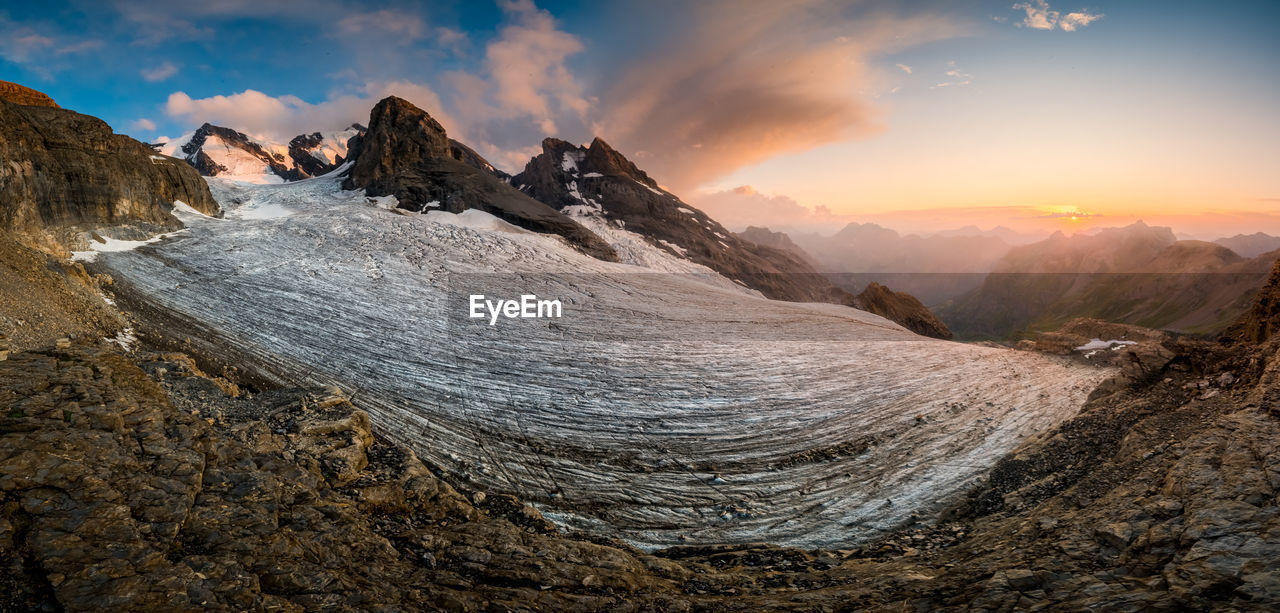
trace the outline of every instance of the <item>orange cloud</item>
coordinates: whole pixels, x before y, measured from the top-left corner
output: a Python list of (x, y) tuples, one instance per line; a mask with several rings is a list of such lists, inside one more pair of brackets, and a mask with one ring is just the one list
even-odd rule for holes
[(626, 150), (652, 152), (652, 157), (642, 157), (637, 162), (677, 190), (688, 189), (741, 167), (781, 154), (875, 134), (882, 129), (877, 110), (861, 91), (872, 81), (868, 65), (870, 56), (956, 35), (961, 29), (944, 18), (929, 16), (900, 17), (886, 13), (852, 14), (848, 4), (819, 2), (790, 3), (725, 1), (698, 3), (688, 21), (692, 24), (650, 56), (645, 56), (622, 72), (623, 78), (603, 95), (597, 131)]

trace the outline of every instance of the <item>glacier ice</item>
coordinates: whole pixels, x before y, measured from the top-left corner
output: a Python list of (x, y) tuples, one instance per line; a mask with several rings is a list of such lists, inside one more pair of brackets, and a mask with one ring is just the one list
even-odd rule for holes
[[(991, 463), (1025, 438), (1070, 417), (1108, 371), (1055, 357), (921, 338), (880, 317), (837, 305), (776, 302), (663, 250), (596, 216), (579, 219), (620, 249), (624, 263), (602, 262), (576, 252), (560, 238), (523, 231), (478, 212), (399, 214), (356, 192), (341, 192), (337, 174), (278, 186), (209, 179), (215, 196), (228, 211), (225, 220), (182, 214), (187, 231), (134, 250), (99, 254), (99, 262), (141, 296), (197, 322), (229, 351), (264, 366), (281, 384), (340, 385), (390, 435), (470, 488), (521, 497), (563, 526), (618, 536), (646, 549), (676, 544), (767, 541), (803, 547), (848, 545), (876, 537), (909, 519), (938, 510), (974, 483)], [(468, 294), (515, 295), (521, 291), (564, 301), (563, 318), (500, 321), (493, 327), (467, 317)]]

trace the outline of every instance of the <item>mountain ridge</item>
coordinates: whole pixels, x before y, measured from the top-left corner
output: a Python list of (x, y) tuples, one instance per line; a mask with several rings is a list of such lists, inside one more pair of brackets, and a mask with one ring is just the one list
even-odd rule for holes
[(16, 104), (0, 99), (0, 226), (29, 238), (33, 245), (55, 254), (70, 249), (82, 249), (101, 236), (136, 239), (183, 227), (171, 212), (175, 201), (181, 201), (202, 212), (214, 215), (220, 210), (199, 174), (179, 160), (159, 155), (145, 144), (116, 133), (102, 120), (54, 106)]

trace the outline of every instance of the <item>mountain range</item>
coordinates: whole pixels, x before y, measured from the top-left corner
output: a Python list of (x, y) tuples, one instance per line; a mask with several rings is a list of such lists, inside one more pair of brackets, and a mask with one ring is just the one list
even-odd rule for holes
[(365, 190), (370, 196), (395, 196), (398, 208), (418, 212), (434, 210), (456, 213), (471, 209), (482, 210), (521, 228), (559, 235), (585, 253), (606, 260), (619, 260), (618, 245), (601, 238), (616, 231), (631, 233), (675, 257), (703, 266), (765, 296), (781, 300), (829, 302), (863, 309), (889, 318), (921, 334), (946, 338), (951, 332), (910, 294), (882, 287), (846, 292), (817, 271), (809, 258), (741, 237), (669, 192), (600, 137), (583, 147), (550, 137), (542, 142), (543, 150), (515, 177), (499, 171), (476, 151), (454, 139), (427, 112), (402, 99), (390, 96), (373, 107), (367, 128), (358, 124), (329, 136), (319, 132), (295, 137), (287, 147), (253, 139), (232, 129), (205, 124), (193, 134), (164, 144), (159, 150), (179, 156), (202, 174), (258, 182), (295, 181), (331, 172), (351, 161), (345, 188)]
[(937, 308), (940, 315), (963, 338), (1009, 338), (1052, 329), (1075, 317), (1088, 317), (1209, 336), (1220, 332), (1246, 310), (1280, 253), (1274, 250), (1247, 259), (1218, 243), (1177, 239), (1169, 228), (1149, 226), (1140, 221), (1126, 227), (1105, 229), (1092, 235), (1067, 236), (1059, 232), (1044, 241), (1012, 248), (994, 264), (978, 288)]

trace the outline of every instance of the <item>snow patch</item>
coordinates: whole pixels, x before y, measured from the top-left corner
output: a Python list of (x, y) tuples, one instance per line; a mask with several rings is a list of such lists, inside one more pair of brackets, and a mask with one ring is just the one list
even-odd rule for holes
[(472, 229), (519, 234), (528, 234), (532, 233), (502, 220), (491, 214), (477, 209), (469, 209), (456, 214), (444, 211), (426, 211), (424, 215), (429, 222)]
[(118, 345), (126, 352), (132, 352), (138, 341), (135, 333), (132, 327), (127, 327), (122, 330), (113, 338), (103, 338), (106, 342)]
[(190, 218), (217, 219), (195, 209), (181, 200), (174, 200), (172, 212), (178, 219), (185, 222)]
[(1098, 338), (1093, 338), (1087, 343), (1074, 349), (1078, 351), (1085, 351), (1103, 349), (1116, 349), (1128, 345), (1136, 345), (1137, 341), (1123, 340), (1108, 340), (1104, 341)]
[(659, 238), (658, 242), (667, 247), (677, 252), (682, 256), (687, 256), (688, 253), (686, 248), (673, 243)]
[(636, 183), (641, 186), (658, 195), (668, 195), (663, 192), (659, 190), (655, 189), (644, 183), (638, 180), (635, 180)]
[(99, 253), (106, 253), (131, 251), (145, 245), (157, 243), (165, 238), (181, 233), (185, 230), (178, 231), (161, 234), (146, 240), (123, 240), (105, 237), (100, 240), (94, 239), (90, 244), (90, 250), (72, 252), (71, 261), (76, 262), (96, 262)]
[(581, 152), (573, 151), (566, 151), (563, 155), (561, 163), (561, 168), (564, 172), (578, 174), (578, 162), (582, 160), (584, 156)]
[(600, 173), (596, 172), (590, 172), (583, 175), (581, 175), (585, 178), (595, 178), (602, 177), (604, 176)]

